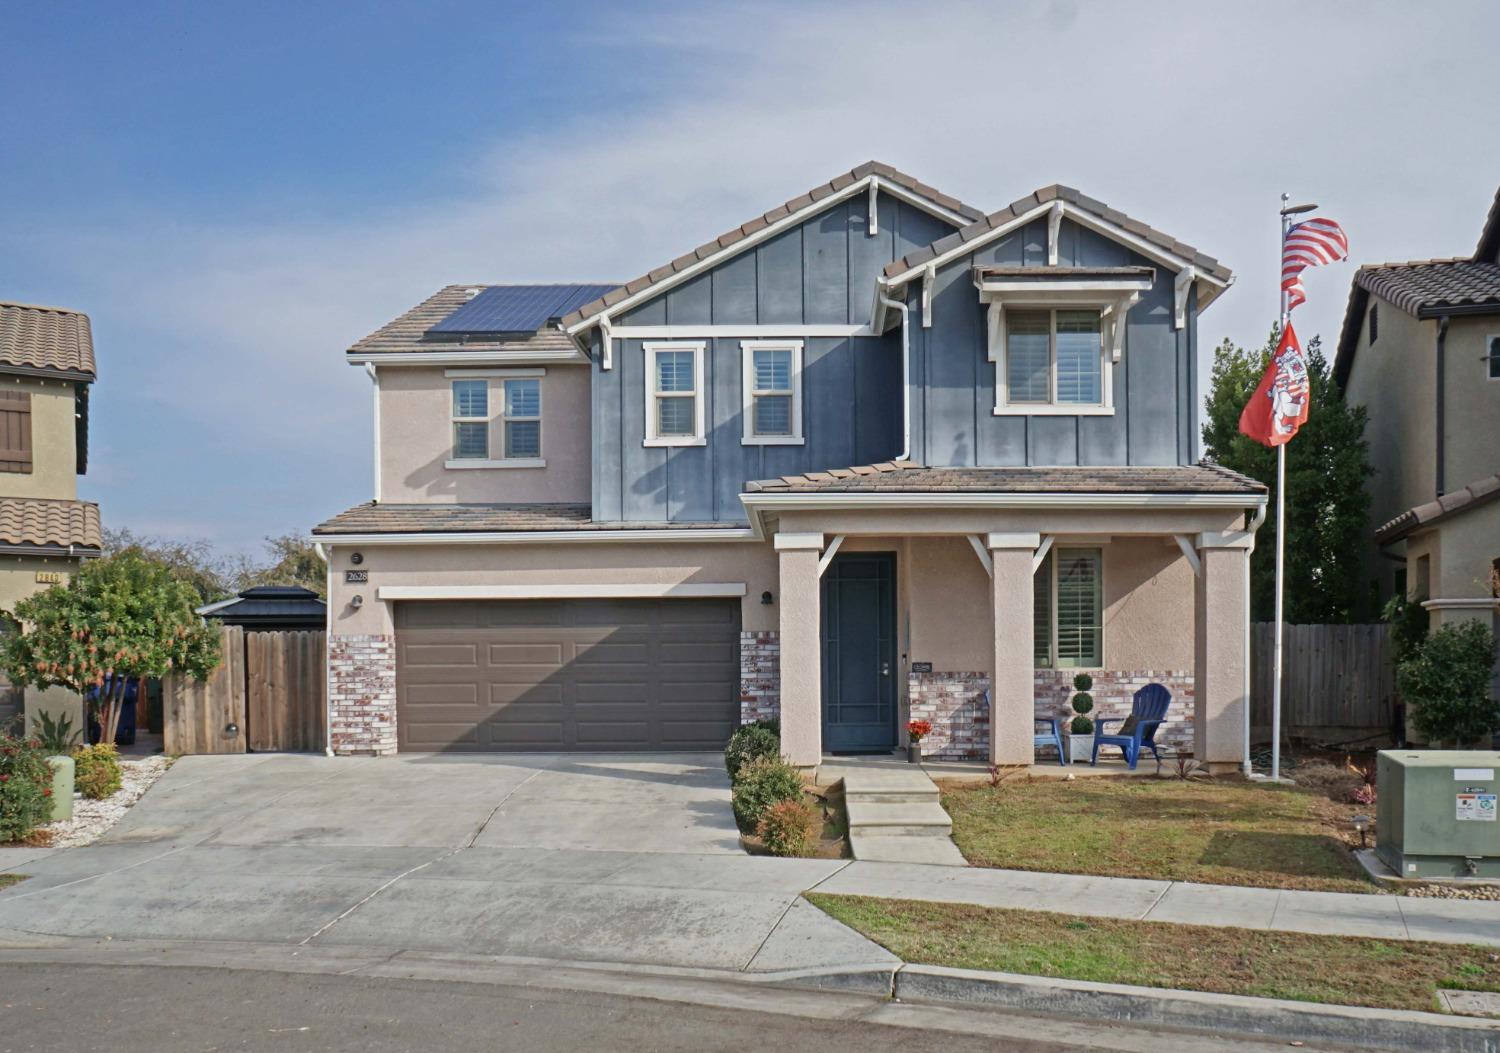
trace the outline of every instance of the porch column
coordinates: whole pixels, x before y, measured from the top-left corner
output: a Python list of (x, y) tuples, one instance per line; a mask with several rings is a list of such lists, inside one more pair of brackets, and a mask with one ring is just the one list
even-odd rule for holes
[(992, 764), (1004, 766), (1030, 766), (1033, 756), (1034, 678), (1033, 619), (1033, 556), (1041, 540), (1037, 533), (989, 533), (986, 539), (992, 562), (992, 617), (994, 652), (990, 722), (990, 755)]
[(1204, 535), (1199, 536), (1200, 573), (1196, 579), (1194, 756), (1214, 774), (1239, 772), (1244, 748), (1245, 673), (1249, 663), (1246, 651), (1247, 591), (1250, 540), (1244, 535)]
[(779, 558), (780, 687), (781, 750), (789, 762), (800, 767), (815, 767), (821, 762), (821, 633), (819, 560), (824, 541), (822, 533), (778, 533), (773, 541)]

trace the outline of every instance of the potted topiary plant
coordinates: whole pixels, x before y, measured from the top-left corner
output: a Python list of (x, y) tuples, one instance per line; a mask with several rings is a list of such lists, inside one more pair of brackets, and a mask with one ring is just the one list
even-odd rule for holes
[(1094, 707), (1094, 702), (1089, 692), (1093, 685), (1092, 677), (1086, 673), (1079, 673), (1072, 679), (1076, 692), (1070, 702), (1075, 715), (1069, 725), (1069, 755), (1072, 762), (1091, 761), (1094, 739), (1094, 723), (1088, 715)]
[(44, 710), (37, 713), (34, 731), (36, 739), (45, 753), (52, 772), (52, 790), (49, 821), (66, 820), (72, 818), (75, 777), (75, 762), (71, 754), (79, 734), (73, 730), (71, 719), (65, 712), (55, 718)]

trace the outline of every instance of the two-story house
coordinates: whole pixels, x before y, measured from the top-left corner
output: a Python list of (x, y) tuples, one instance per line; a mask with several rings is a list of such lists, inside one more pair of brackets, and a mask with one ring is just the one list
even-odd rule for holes
[(1364, 405), (1369, 415), (1368, 435), (1373, 468), (1366, 563), (1381, 598), (1402, 592), (1425, 603), (1435, 626), (1451, 620), (1477, 618), (1493, 622), (1500, 610), (1500, 440), (1500, 195), (1498, 191), (1472, 256), (1363, 266), (1355, 274), (1334, 365), (1334, 376), (1350, 402)]
[[(66, 580), (83, 559), (97, 557), (102, 549), (98, 506), (77, 499), (77, 477), (87, 470), (89, 392), (97, 371), (88, 316), (66, 309), (0, 301), (0, 612), (5, 612), (4, 631), (15, 624), (8, 614), (20, 599)], [(59, 690), (26, 692), (0, 684), (0, 725), (24, 708), (31, 716), (39, 706), (69, 710), (75, 730), (82, 725), (77, 697)]]
[(1175, 693), (1165, 736), (1217, 769), (1238, 766), (1246, 739), (1248, 557), (1266, 500), (1260, 484), (1197, 459), (1198, 315), (1230, 286), (1230, 270), (1193, 248), (1072, 189), (1052, 185), (987, 215), (881, 163), (866, 163), (623, 285), (449, 286), (346, 352), (374, 381), (376, 498), (315, 528), (330, 569), (330, 734), (334, 751), (718, 749), (739, 721), (779, 714), (785, 753), (805, 767), (834, 752), (887, 751), (904, 742), (908, 716), (933, 722), (926, 755), (1030, 764), (1034, 713), (1063, 707), (1077, 671), (1091, 671), (1105, 713), (1120, 713), (1139, 684), (1159, 679)]

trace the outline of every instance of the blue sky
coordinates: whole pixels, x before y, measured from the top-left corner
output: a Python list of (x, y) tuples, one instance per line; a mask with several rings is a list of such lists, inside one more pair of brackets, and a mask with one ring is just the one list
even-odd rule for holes
[[(1048, 182), (1067, 182), (1230, 263), (1239, 280), (1201, 321), (1202, 342), (1259, 340), (1275, 313), (1276, 195), (1316, 198), (1348, 228), (1357, 262), (1470, 253), (1500, 177), (1500, 83), (1493, 75), (1500, 6), (1491, 4), (935, 3), (783, 4), (11, 3), (0, 3), (0, 298), (70, 306), (91, 314), (101, 369), (94, 400), (93, 464), (80, 489), (102, 503), (106, 523), (248, 550), (265, 534), (299, 530), (370, 495), (368, 380), (340, 360), (344, 347), (447, 282), (627, 279), (861, 161), (878, 157), (982, 208), (996, 208)], [(1335, 337), (1353, 266), (1311, 273), (1298, 330)]]

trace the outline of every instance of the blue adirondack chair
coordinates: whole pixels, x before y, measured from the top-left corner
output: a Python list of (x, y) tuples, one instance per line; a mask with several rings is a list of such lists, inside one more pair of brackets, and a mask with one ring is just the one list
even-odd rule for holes
[(1153, 683), (1142, 688), (1134, 694), (1131, 714), (1135, 722), (1130, 734), (1104, 735), (1105, 724), (1122, 721), (1127, 718), (1103, 718), (1096, 721), (1097, 729), (1092, 752), (1092, 764), (1097, 765), (1101, 745), (1120, 747), (1130, 770), (1135, 770), (1142, 748), (1149, 748), (1159, 761), (1161, 759), (1153, 738), (1157, 728), (1163, 722), (1171, 702), (1171, 693), (1164, 685)]
[(1066, 766), (1068, 761), (1059, 727), (1058, 717), (1035, 717), (1035, 726), (1047, 725), (1048, 731), (1037, 731), (1034, 736), (1034, 747), (1051, 746), (1056, 749), (1060, 765)]

